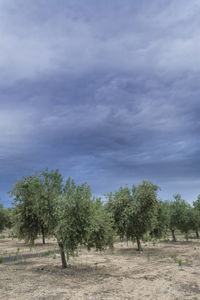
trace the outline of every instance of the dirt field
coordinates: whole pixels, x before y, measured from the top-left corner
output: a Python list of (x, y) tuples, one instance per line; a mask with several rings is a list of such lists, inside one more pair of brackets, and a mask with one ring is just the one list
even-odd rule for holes
[(141, 254), (136, 251), (136, 245), (117, 242), (113, 253), (109, 250), (103, 253), (89, 252), (85, 249), (81, 249), (78, 257), (70, 259), (70, 264), (68, 269), (62, 269), (60, 258), (55, 242), (51, 240), (44, 246), (38, 241), (35, 246), (31, 248), (16, 239), (6, 237), (0, 239), (0, 299), (49, 299), (94, 299), (187, 299), (200, 299), (200, 240), (181, 241), (174, 243), (169, 241), (153, 242), (149, 242), (143, 245), (144, 250)]

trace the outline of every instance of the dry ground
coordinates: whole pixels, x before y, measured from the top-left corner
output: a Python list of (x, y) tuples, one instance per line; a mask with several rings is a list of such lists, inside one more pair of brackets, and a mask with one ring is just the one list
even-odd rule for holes
[(188, 242), (181, 240), (175, 243), (169, 241), (157, 242), (150, 242), (143, 244), (144, 252), (140, 253), (136, 251), (136, 245), (117, 242), (113, 253), (109, 250), (103, 253), (89, 252), (85, 249), (81, 249), (78, 257), (70, 259), (70, 264), (68, 269), (62, 269), (61, 266), (60, 256), (57, 251), (57, 247), (55, 242), (51, 239), (44, 247), (38, 240), (34, 247), (30, 248), (21, 241), (6, 237), (0, 239), (0, 299), (49, 299), (92, 299), (182, 299), (200, 299), (200, 240), (191, 240)]

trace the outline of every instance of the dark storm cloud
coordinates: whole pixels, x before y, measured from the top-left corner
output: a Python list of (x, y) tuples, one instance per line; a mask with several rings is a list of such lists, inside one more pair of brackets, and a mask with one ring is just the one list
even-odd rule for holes
[(59, 168), (65, 177), (71, 175), (79, 182), (88, 181), (96, 193), (100, 195), (118, 188), (119, 185), (137, 183), (144, 179), (151, 180), (162, 187), (161, 197), (171, 197), (173, 193), (180, 192), (190, 201), (194, 200), (198, 193), (200, 175), (199, 168), (200, 92), (199, 27), (199, 17), (200, 5), (198, 1), (124, 1), (55, 1), (38, 0), (33, 2), (2, 0), (0, 4), (0, 130), (0, 181), (1, 197), (6, 199), (5, 192), (9, 190), (17, 178), (45, 168)]

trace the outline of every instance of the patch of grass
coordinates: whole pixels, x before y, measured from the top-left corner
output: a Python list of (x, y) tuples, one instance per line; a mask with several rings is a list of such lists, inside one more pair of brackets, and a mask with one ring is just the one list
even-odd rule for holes
[(182, 266), (182, 260), (180, 259), (178, 259), (177, 262), (179, 266)]
[(182, 259), (178, 259), (177, 256), (177, 254), (173, 254), (172, 256), (171, 254), (171, 258), (175, 261), (173, 262), (178, 263), (179, 266), (182, 266)]
[(7, 237), (4, 235), (0, 235), (0, 239), (5, 239)]
[(45, 251), (43, 254), (42, 252), (42, 256), (46, 256), (50, 255), (51, 252), (48, 250), (49, 251)]
[(54, 254), (53, 257), (53, 259), (56, 259), (56, 254)]
[(3, 258), (1, 256), (0, 259), (0, 265), (3, 261)]
[(171, 254), (171, 258), (174, 260), (178, 259), (177, 258), (177, 254), (173, 254), (172, 256)]
[(148, 276), (146, 274), (144, 277), (145, 280), (148, 280)]

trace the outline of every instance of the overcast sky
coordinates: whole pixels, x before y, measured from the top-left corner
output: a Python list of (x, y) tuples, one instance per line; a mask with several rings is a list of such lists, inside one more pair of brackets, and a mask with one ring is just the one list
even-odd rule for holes
[(58, 168), (65, 178), (71, 176), (78, 184), (87, 181), (96, 195), (100, 195), (117, 190), (120, 186), (137, 184), (144, 180), (149, 180), (161, 187), (159, 195), (162, 199), (172, 199), (175, 193), (180, 193), (185, 200), (192, 203), (200, 192), (200, 0), (123, 0), (33, 0), (0, 0), (0, 196), (5, 206), (9, 205), (11, 201), (6, 193), (19, 178), (42, 170), (47, 167), (51, 170)]

